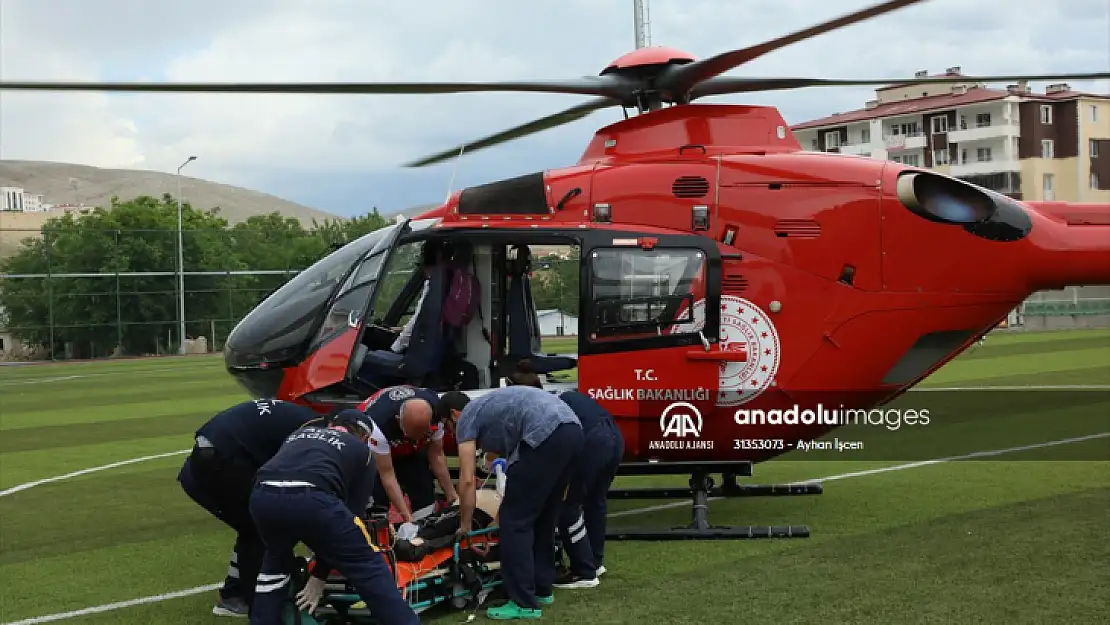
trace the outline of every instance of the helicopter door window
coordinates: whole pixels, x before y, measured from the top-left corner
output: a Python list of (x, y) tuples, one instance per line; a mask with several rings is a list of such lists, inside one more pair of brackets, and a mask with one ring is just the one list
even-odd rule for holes
[[(390, 258), (380, 278), (381, 286), (378, 290), (368, 315), (369, 319), (384, 321), (385, 315), (401, 295), (407, 284), (419, 269), (420, 250), (424, 242), (411, 242), (398, 246)], [(409, 304), (406, 313), (401, 319), (387, 321), (401, 325), (415, 311), (417, 301), (415, 297)]]
[(704, 295), (697, 292), (696, 285), (705, 283), (706, 255), (702, 250), (669, 248), (657, 250), (606, 248), (592, 250), (590, 264), (591, 278), (590, 291), (594, 311), (591, 341), (609, 341), (697, 333), (704, 323), (704, 303), (698, 303)]
[(358, 328), (363, 314), (375, 284), (378, 273), (385, 255), (383, 249), (376, 249), (366, 258), (361, 263), (357, 270), (353, 272), (345, 283), (340, 295), (332, 304), (310, 348), (315, 349), (350, 329)]

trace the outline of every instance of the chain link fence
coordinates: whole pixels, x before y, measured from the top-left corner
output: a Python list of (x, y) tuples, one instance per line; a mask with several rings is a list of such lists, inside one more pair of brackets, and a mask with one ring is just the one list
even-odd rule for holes
[[(51, 232), (0, 230), (0, 338), (0, 360), (58, 360), (179, 354), (179, 276), (176, 231), (152, 230), (103, 231), (98, 237), (82, 231), (80, 241), (67, 246), (51, 240)], [(185, 253), (183, 273), (186, 353), (218, 352), (234, 325), (263, 299), (304, 268), (287, 264), (280, 254), (246, 263), (243, 256), (226, 254), (229, 233), (184, 230), (181, 237)], [(280, 250), (283, 245), (268, 241), (268, 249)], [(249, 245), (238, 232), (237, 246)], [(57, 249), (67, 249), (64, 259), (58, 257)]]

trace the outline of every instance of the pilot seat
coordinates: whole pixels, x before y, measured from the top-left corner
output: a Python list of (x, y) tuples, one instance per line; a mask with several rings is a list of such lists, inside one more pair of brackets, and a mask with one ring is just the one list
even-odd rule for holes
[(416, 313), (417, 317), (407, 349), (402, 353), (396, 353), (388, 349), (369, 351), (365, 344), (359, 344), (354, 357), (359, 364), (359, 378), (378, 387), (401, 383), (414, 383), (423, 386), (426, 379), (438, 373), (448, 347), (447, 342), (448, 337), (442, 320), (442, 310), (447, 288), (447, 269), (440, 263), (428, 270), (428, 292), (420, 308)]
[(577, 358), (569, 356), (556, 356), (540, 354), (541, 342), (539, 325), (530, 283), (531, 253), (529, 247), (515, 246), (516, 256), (509, 264), (510, 284), (506, 303), (508, 320), (508, 353), (505, 359), (505, 371), (511, 371), (519, 361), (527, 359), (531, 362), (536, 373), (543, 374), (574, 369), (577, 365)]

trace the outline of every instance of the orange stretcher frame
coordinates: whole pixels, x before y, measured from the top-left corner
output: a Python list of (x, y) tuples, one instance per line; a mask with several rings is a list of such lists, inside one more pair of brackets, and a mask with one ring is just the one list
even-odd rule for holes
[[(446, 563), (451, 562), (457, 558), (459, 550), (470, 550), (481, 556), (487, 555), (490, 549), (498, 544), (498, 539), (493, 533), (486, 531), (480, 534), (471, 535), (428, 554), (420, 562), (403, 562), (391, 557), (394, 540), (393, 530), (394, 510), (390, 509), (389, 523), (377, 527), (372, 538), (376, 549), (392, 570), (398, 588), (407, 599), (407, 592), (420, 578), (441, 568)], [(316, 560), (308, 561), (308, 574), (313, 572)], [(328, 577), (341, 576), (340, 571), (332, 570)]]

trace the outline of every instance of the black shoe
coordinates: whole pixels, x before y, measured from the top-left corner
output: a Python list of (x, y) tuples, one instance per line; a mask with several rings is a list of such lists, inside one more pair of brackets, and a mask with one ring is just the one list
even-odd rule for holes
[(592, 588), (599, 585), (599, 581), (596, 576), (589, 578), (582, 577), (569, 572), (565, 572), (557, 576), (554, 585), (555, 588), (566, 589)]
[(238, 597), (228, 597), (226, 598), (221, 596), (217, 604), (213, 606), (212, 612), (214, 616), (219, 616), (245, 618), (249, 616), (249, 607), (245, 599)]

